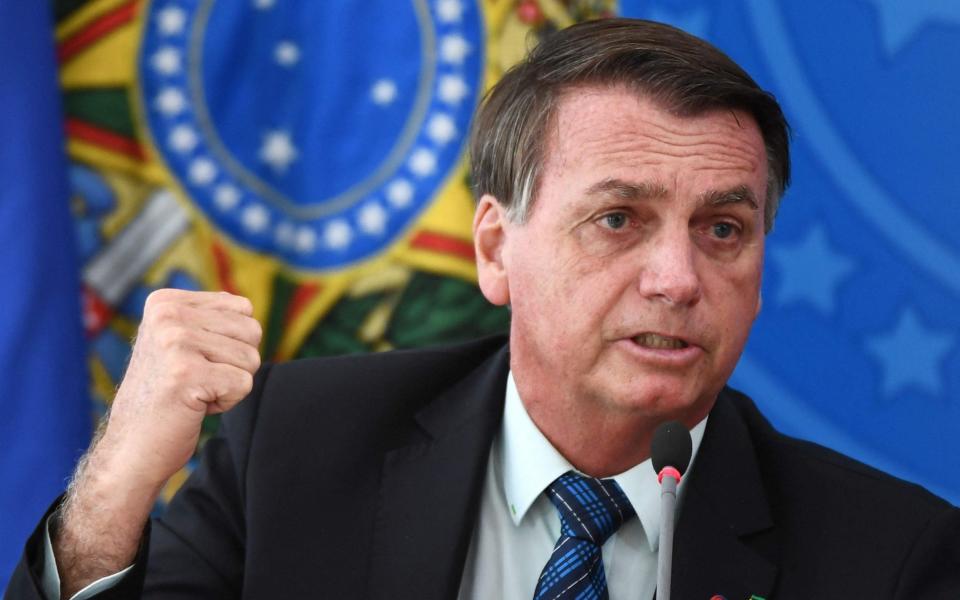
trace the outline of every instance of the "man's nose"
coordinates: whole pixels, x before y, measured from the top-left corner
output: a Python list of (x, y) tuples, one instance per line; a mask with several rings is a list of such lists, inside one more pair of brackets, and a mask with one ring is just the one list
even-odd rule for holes
[(688, 231), (684, 227), (684, 231), (665, 232), (651, 240), (646, 250), (639, 278), (639, 290), (644, 297), (678, 306), (695, 304), (700, 298), (702, 292), (701, 281), (696, 264), (696, 249)]

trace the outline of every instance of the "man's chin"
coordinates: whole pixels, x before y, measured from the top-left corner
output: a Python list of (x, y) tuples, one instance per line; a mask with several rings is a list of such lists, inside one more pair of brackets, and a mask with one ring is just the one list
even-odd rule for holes
[(645, 385), (618, 390), (606, 396), (606, 403), (615, 411), (656, 419), (658, 421), (674, 419), (686, 420), (687, 416), (701, 408), (704, 403), (699, 396), (682, 386), (672, 385), (665, 385), (653, 386)]

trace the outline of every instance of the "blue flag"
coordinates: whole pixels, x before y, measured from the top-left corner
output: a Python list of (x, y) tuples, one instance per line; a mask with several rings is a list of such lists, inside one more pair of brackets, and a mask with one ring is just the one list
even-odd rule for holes
[(4, 589), (28, 535), (52, 499), (64, 488), (65, 482), (90, 437), (91, 413), (86, 384), (78, 266), (70, 216), (62, 117), (49, 2), (0, 0), (0, 237), (5, 249), (0, 254), (0, 363), (5, 379), (0, 401), (0, 589)]

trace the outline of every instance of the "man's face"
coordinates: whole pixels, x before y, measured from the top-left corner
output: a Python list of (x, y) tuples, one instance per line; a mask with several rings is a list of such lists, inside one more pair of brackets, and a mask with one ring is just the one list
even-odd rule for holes
[(496, 253), (498, 269), (493, 276), (480, 264), (481, 284), (489, 299), (512, 306), (511, 363), (521, 394), (528, 406), (564, 403), (575, 408), (683, 420), (690, 426), (706, 414), (735, 366), (760, 306), (760, 286), (764, 247), (763, 212), (767, 175), (765, 148), (756, 122), (746, 112), (716, 111), (693, 117), (677, 117), (645, 98), (625, 89), (588, 87), (567, 92), (551, 125), (540, 185), (531, 214), (524, 225), (507, 221), (500, 206), (486, 197), (489, 208), (501, 215), (502, 237)]

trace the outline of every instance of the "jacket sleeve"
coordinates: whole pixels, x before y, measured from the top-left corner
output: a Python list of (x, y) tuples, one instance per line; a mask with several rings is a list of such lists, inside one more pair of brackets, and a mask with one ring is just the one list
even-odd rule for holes
[[(267, 364), (257, 373), (251, 394), (222, 419), (220, 430), (204, 447), (195, 469), (160, 517), (147, 524), (133, 567), (116, 585), (93, 596), (97, 600), (149, 598), (177, 599), (240, 598), (244, 567), (245, 529), (245, 499), (244, 478), (248, 451), (261, 396), (270, 368)], [(59, 505), (61, 498), (52, 505), (28, 540), (23, 555), (12, 576), (4, 597), (8, 600), (47, 600), (42, 591), (42, 576), (45, 563), (44, 536), (46, 519)]]
[[(4, 596), (4, 600), (59, 600), (56, 598), (47, 598), (43, 591), (43, 574), (46, 566), (46, 525), (49, 518), (59, 507), (63, 500), (63, 495), (55, 500), (28, 539), (24, 552), (12, 575)], [(134, 564), (130, 571), (114, 585), (93, 597), (102, 600), (127, 599), (140, 597), (144, 576), (147, 552), (151, 536), (151, 523), (146, 524)]]

